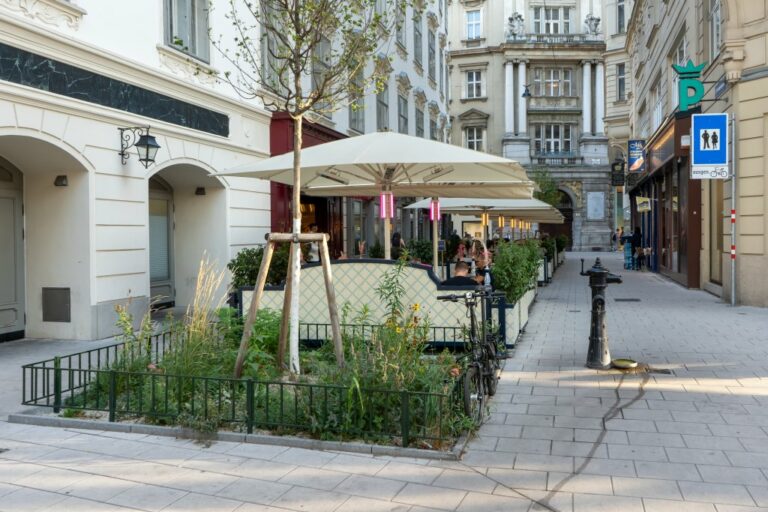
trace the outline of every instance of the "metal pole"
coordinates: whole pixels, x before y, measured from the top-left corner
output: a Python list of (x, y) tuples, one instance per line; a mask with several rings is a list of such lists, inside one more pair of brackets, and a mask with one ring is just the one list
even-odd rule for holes
[(730, 252), (731, 256), (731, 293), (730, 302), (731, 306), (736, 306), (736, 206), (737, 202), (736, 169), (736, 132), (735, 107), (731, 115), (731, 166), (732, 170), (731, 175), (731, 248)]

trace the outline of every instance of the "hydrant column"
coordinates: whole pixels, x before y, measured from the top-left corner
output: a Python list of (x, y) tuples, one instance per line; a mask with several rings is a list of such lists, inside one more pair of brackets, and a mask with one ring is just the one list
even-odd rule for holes
[(585, 366), (596, 369), (608, 369), (611, 365), (611, 360), (605, 323), (606, 301), (605, 290), (608, 283), (621, 283), (621, 277), (610, 273), (602, 265), (598, 257), (593, 267), (585, 273), (582, 269), (582, 275), (589, 276), (589, 283), (591, 290), (591, 321), (587, 362)]

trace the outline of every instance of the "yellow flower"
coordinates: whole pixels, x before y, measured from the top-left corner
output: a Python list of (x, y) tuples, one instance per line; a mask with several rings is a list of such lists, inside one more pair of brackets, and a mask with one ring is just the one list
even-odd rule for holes
[(414, 303), (411, 307), (411, 308), (414, 312), (418, 312), (420, 309), (420, 304), (418, 303)]
[(398, 326), (396, 329), (396, 333), (400, 334), (401, 332), (402, 334), (402, 328)]

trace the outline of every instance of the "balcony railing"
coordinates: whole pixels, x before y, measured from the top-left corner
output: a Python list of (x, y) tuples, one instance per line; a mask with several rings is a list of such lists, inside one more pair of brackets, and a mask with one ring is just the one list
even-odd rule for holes
[(583, 157), (577, 152), (537, 152), (533, 151), (531, 155), (531, 160), (534, 165), (558, 166), (575, 165), (579, 165), (583, 164)]
[(532, 33), (528, 34), (514, 35), (507, 34), (506, 43), (529, 44), (599, 44), (605, 42), (598, 35), (579, 33), (553, 34), (537, 34)]

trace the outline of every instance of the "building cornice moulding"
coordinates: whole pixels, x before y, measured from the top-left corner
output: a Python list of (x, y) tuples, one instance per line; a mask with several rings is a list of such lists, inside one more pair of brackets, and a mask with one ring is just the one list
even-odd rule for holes
[(213, 109), (242, 113), (262, 118), (268, 123), (272, 116), (267, 110), (257, 105), (226, 96), (221, 93), (131, 60), (101, 48), (66, 37), (16, 18), (0, 17), (0, 31), (3, 35), (3, 42), (9, 45), (128, 83)]
[(33, 20), (39, 21), (45, 24), (60, 28), (67, 27), (78, 31), (82, 17), (87, 14), (87, 11), (73, 3), (60, 0), (0, 0), (0, 6)]
[(217, 76), (218, 71), (209, 65), (171, 47), (160, 44), (156, 46), (158, 53), (159, 59), (161, 66), (178, 76), (184, 79), (193, 81), (203, 85), (207, 85), (211, 86), (217, 84), (218, 80)]

